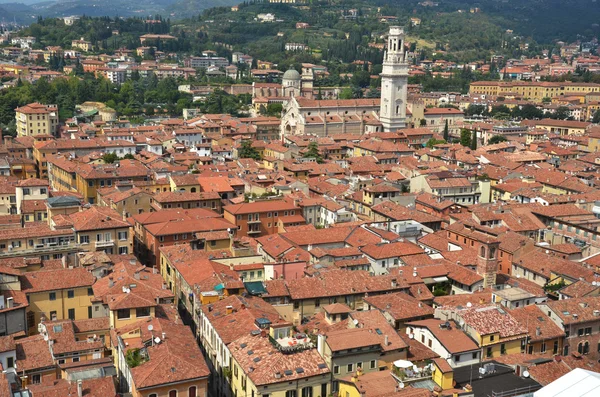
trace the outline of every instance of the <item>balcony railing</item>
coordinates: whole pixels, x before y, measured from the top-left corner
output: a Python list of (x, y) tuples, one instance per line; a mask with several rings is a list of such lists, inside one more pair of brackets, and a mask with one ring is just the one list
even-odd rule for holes
[(74, 242), (70, 242), (68, 243), (65, 242), (61, 243), (55, 243), (37, 244), (33, 247), (22, 249), (18, 247), (11, 248), (10, 244), (7, 249), (0, 251), (0, 257), (24, 256), (29, 255), (38, 255), (56, 253), (67, 251), (72, 251), (81, 249), (83, 247), (79, 244)]
[(103, 241), (97, 241), (95, 242), (95, 246), (96, 248), (105, 247), (110, 247), (114, 246), (114, 240), (105, 240)]

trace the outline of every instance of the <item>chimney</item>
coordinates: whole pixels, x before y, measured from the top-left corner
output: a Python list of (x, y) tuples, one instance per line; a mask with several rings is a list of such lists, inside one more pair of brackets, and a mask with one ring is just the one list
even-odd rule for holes
[(14, 305), (14, 298), (12, 297), (8, 297), (6, 300), (6, 307), (8, 308), (12, 308)]
[(226, 314), (228, 315), (232, 313), (233, 313), (233, 306), (229, 305), (227, 306), (226, 307)]
[(134, 275), (134, 279), (139, 280), (140, 280), (140, 274), (139, 272), (135, 272)]
[(165, 340), (166, 338), (166, 333), (164, 332), (163, 331), (161, 337), (162, 335), (162, 340)]
[(391, 280), (391, 284), (392, 288), (396, 288), (398, 284), (397, 285), (397, 280), (398, 279), (394, 278), (392, 279)]
[(385, 335), (384, 340), (384, 346), (388, 346), (389, 344), (389, 339), (388, 335)]
[(83, 391), (82, 380), (80, 379), (78, 380), (77, 381), (77, 393), (78, 397), (83, 397)]

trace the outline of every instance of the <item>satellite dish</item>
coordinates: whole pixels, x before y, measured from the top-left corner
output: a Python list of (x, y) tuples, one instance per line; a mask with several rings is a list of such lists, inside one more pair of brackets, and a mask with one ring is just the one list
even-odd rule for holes
[(409, 334), (409, 339), (414, 339), (414, 334)]
[(472, 303), (471, 302), (467, 302), (466, 306), (469, 308), (472, 307)]
[(158, 344), (162, 341), (161, 340), (159, 337), (156, 337), (154, 340), (155, 343)]
[(529, 378), (530, 375), (528, 371), (526, 371), (528, 370), (524, 371), (522, 375), (523, 375), (524, 378)]
[(399, 388), (402, 389), (404, 389), (405, 386), (403, 382), (400, 382), (399, 384)]
[(152, 331), (153, 330), (153, 326), (151, 323), (150, 325), (148, 325), (147, 329), (149, 330), (147, 331)]

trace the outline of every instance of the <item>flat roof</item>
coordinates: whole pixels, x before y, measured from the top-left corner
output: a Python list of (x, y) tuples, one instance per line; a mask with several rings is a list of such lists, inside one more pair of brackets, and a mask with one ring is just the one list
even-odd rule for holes
[[(456, 388), (461, 388), (468, 384), (472, 385), (473, 391), (475, 397), (487, 397), (492, 395), (492, 392), (496, 393), (512, 391), (516, 389), (528, 389), (532, 392), (541, 388), (541, 384), (530, 378), (524, 378), (516, 375), (511, 367), (492, 360), (483, 362), (480, 365), (466, 366), (454, 368), (454, 381), (456, 381)], [(486, 364), (495, 364), (494, 373), (486, 374), (480, 379), (479, 368)], [(522, 394), (526, 394), (525, 390)]]

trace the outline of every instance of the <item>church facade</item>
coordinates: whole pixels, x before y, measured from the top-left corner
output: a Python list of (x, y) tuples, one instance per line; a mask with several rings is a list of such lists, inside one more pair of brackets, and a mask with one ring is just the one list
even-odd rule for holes
[(284, 74), (283, 90), (290, 95), (290, 100), (285, 104), (281, 124), (281, 132), (283, 136), (294, 135), (313, 134), (320, 137), (343, 133), (353, 134), (357, 135), (383, 131), (393, 131), (407, 127), (406, 105), (407, 101), (408, 66), (405, 61), (404, 34), (402, 27), (392, 26), (389, 32), (381, 76), (382, 78), (381, 99), (323, 100), (315, 100), (306, 96), (302, 97), (303, 80), (304, 74), (286, 72), (287, 78)]

